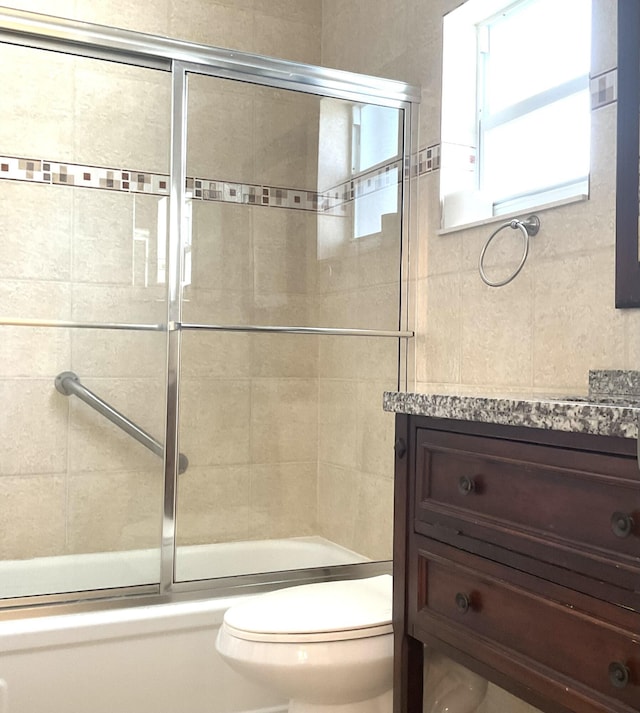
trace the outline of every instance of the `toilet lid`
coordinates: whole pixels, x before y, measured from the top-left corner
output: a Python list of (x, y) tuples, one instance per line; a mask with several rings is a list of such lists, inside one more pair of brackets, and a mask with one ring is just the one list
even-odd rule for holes
[(224, 617), (224, 623), (230, 634), (236, 637), (256, 641), (320, 641), (368, 637), (392, 632), (392, 578), (389, 574), (375, 577), (356, 580), (326, 582), (292, 587), (260, 595), (227, 610)]

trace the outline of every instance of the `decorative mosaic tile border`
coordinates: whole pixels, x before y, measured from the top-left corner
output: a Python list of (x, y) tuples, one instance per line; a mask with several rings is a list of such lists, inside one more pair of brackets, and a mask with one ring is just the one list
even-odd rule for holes
[(618, 90), (617, 83), (617, 68), (592, 76), (589, 83), (591, 102), (591, 109), (595, 110), (616, 102)]
[[(40, 159), (0, 156), (0, 179), (23, 181), (54, 185), (62, 185), (164, 196), (170, 193), (169, 175), (56, 162)], [(235, 183), (198, 178), (187, 178), (187, 190), (195, 200), (239, 203), (313, 211), (317, 211), (321, 198), (317, 192), (296, 189)]]
[(320, 199), (318, 193), (310, 191), (253, 184), (244, 184), (227, 182), (198, 178), (187, 178), (187, 190), (194, 199), (209, 201), (238, 203), (312, 211), (317, 211)]
[(323, 212), (341, 213), (346, 211), (346, 206), (355, 199), (371, 194), (377, 191), (399, 183), (402, 177), (400, 169), (403, 162), (399, 160), (339, 184), (319, 194), (319, 200), (318, 211)]
[(436, 144), (419, 150), (416, 157), (415, 166), (415, 175), (420, 176), (439, 170), (441, 159), (441, 144)]
[[(399, 182), (400, 178), (400, 162), (396, 162), (350, 180), (321, 193), (298, 189), (220, 181), (195, 177), (187, 177), (186, 189), (193, 199), (206, 201), (247, 204), (319, 212), (336, 211), (344, 213), (346, 204), (358, 198)], [(54, 185), (61, 185), (165, 196), (170, 193), (169, 175), (56, 162), (40, 159), (0, 156), (0, 179), (23, 181)]]
[(0, 178), (56, 185), (65, 185), (128, 192), (169, 195), (169, 176), (160, 175), (136, 171), (116, 169), (56, 162), (39, 159), (0, 156)]

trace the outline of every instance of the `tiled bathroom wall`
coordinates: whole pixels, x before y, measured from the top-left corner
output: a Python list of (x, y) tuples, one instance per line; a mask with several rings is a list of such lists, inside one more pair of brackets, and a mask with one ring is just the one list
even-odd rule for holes
[[(480, 250), (496, 224), (439, 235), (439, 170), (424, 173), (419, 180), (419, 237), (416, 279), (416, 389), (444, 391), (571, 394), (586, 393), (588, 370), (602, 365), (608, 368), (638, 368), (640, 317), (639, 311), (614, 309), (615, 115), (615, 2), (593, 0), (594, 43), (592, 65), (592, 128), (590, 200), (538, 212), (543, 227), (533, 240), (527, 264), (515, 281), (500, 290), (487, 287), (480, 281), (477, 266)], [(458, 0), (418, 3), (407, 0), (376, 4), (375, 13), (365, 0), (346, 4), (324, 0), (322, 61), (326, 65), (410, 81), (422, 87), (420, 147), (439, 145), (443, 14), (461, 4)], [(515, 245), (513, 253), (500, 256), (505, 270), (517, 262), (519, 245)]]

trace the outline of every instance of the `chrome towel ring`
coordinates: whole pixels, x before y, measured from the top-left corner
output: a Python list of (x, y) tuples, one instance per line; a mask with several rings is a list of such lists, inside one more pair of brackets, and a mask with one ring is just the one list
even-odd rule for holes
[[(485, 284), (491, 287), (501, 287), (511, 282), (519, 273), (523, 267), (528, 256), (529, 246), (529, 240), (531, 236), (535, 236), (538, 232), (540, 227), (540, 220), (535, 214), (524, 220), (514, 219), (499, 226), (490, 236), (482, 249), (479, 260), (479, 270), (481, 278)], [(519, 229), (522, 235), (524, 247), (523, 255), (515, 271), (508, 278), (498, 281), (491, 281), (486, 275), (484, 268), (484, 260), (487, 249), (492, 241), (498, 233), (508, 227), (515, 229)]]

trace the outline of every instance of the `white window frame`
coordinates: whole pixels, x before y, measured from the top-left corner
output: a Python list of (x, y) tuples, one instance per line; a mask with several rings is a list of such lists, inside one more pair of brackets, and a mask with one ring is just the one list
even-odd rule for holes
[[(490, 112), (485, 99), (485, 78), (487, 54), (483, 41), (489, 27), (504, 21), (532, 0), (520, 0), (510, 3), (503, 0), (472, 0), (445, 17), (445, 43), (443, 57), (443, 84), (441, 194), (443, 232), (479, 222), (487, 222), (496, 216), (573, 200), (583, 200), (588, 197), (590, 175), (581, 176), (569, 181), (514, 195), (490, 196), (485, 191), (484, 170), (485, 164), (485, 132), (522, 117), (589, 88), (589, 72), (560, 85), (533, 95), (494, 113)], [(475, 38), (475, 66), (473, 66), (473, 53), (466, 49)], [(447, 36), (447, 21), (451, 18), (449, 39)], [(523, 43), (523, 52), (531, 48), (527, 43)], [(459, 87), (462, 100), (454, 96)], [(451, 44), (451, 36), (457, 39)], [(459, 116), (464, 112), (467, 118)], [(465, 158), (467, 163), (465, 176)]]

